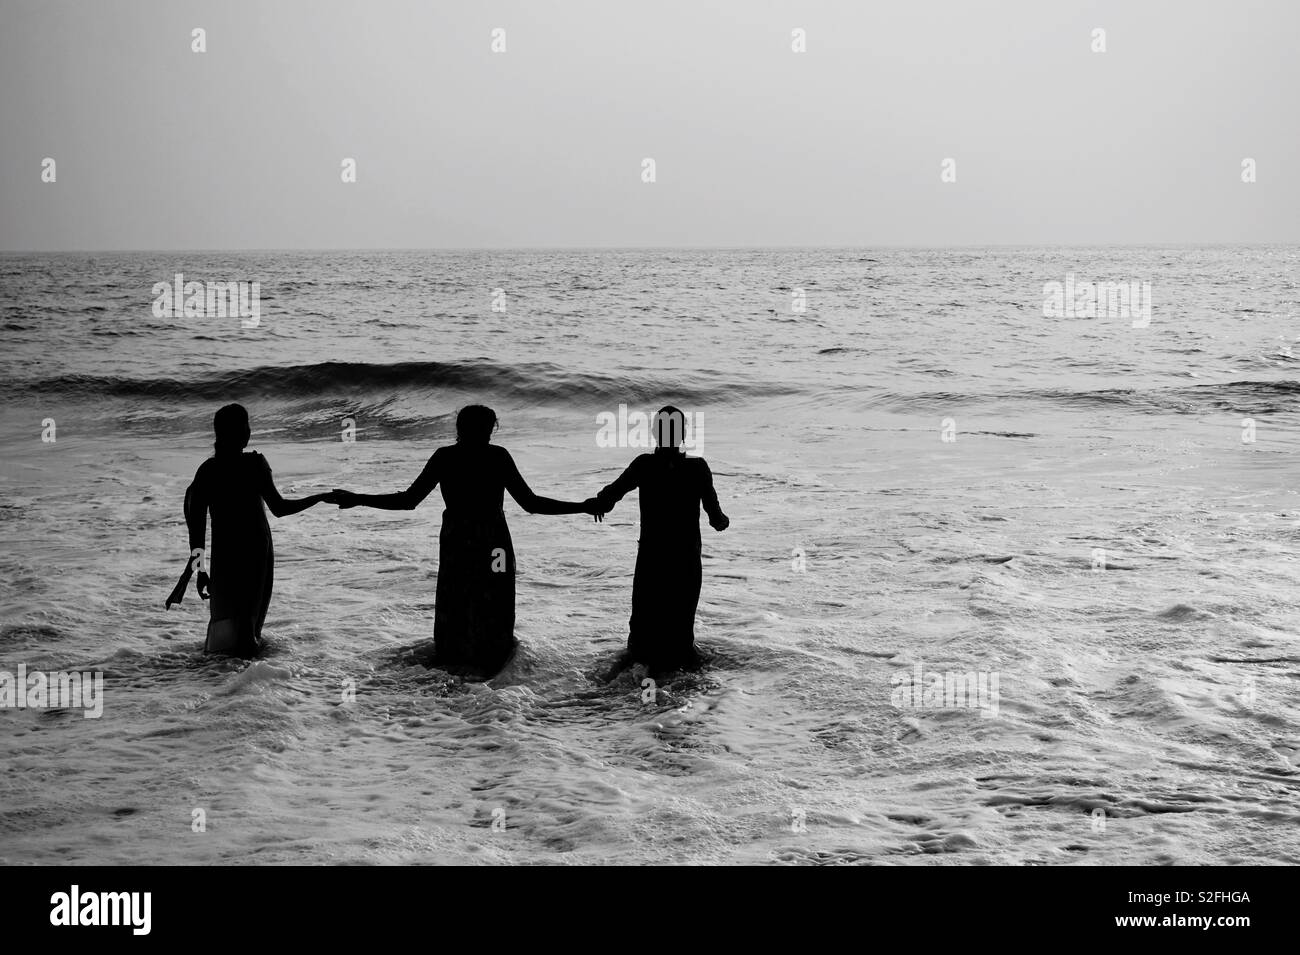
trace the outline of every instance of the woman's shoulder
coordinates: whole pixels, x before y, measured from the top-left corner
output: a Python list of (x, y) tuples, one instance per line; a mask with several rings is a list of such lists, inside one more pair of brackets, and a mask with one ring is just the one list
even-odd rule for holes
[(460, 444), (452, 444), (437, 448), (430, 457), (430, 462), (448, 466), (475, 466), (476, 461), (480, 466), (484, 461), (499, 465), (507, 465), (513, 460), (507, 449), (502, 446), (493, 444), (467, 447)]
[(271, 469), (268, 459), (258, 451), (245, 451), (238, 456), (233, 463), (237, 473), (243, 475), (245, 479), (262, 480), (271, 476)]
[(223, 471), (228, 474), (231, 467), (252, 469), (258, 471), (270, 471), (270, 465), (264, 455), (256, 451), (245, 451), (232, 458), (221, 459), (214, 455), (207, 458), (199, 465), (195, 476), (196, 480), (209, 478)]
[(429, 465), (437, 465), (441, 467), (452, 466), (462, 457), (463, 450), (459, 444), (451, 444), (438, 447), (433, 451), (428, 460)]

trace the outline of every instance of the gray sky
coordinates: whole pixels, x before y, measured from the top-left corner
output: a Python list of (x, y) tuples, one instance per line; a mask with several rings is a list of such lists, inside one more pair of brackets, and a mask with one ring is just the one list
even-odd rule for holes
[[(1093, 3), (1076, 0), (762, 2), (758, 0), (526, 0), (515, 2), (399, 0), (235, 2), (0, 0), (0, 247), (6, 250), (562, 246), (907, 245), (1300, 242), (1299, 4), (1292, 0), (1152, 0)], [(192, 28), (207, 29), (207, 53), (190, 52)], [(358, 182), (340, 182), (342, 158), (356, 158)], [(807, 30), (807, 53), (791, 52), (791, 29)], [(57, 183), (41, 182), (43, 158), (57, 160)], [(956, 159), (957, 182), (940, 182), (941, 161)], [(495, 27), (506, 29), (507, 53), (490, 52)], [(1241, 162), (1256, 160), (1258, 182), (1242, 184)], [(645, 156), (656, 160), (656, 183), (640, 181)], [(1106, 29), (1106, 53), (1090, 51), (1095, 27)]]

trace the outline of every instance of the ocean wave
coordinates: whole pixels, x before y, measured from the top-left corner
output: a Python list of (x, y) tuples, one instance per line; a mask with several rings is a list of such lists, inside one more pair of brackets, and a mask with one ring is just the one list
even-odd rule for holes
[[(89, 374), (6, 380), (0, 387), (7, 395), (52, 394), (73, 400), (112, 398), (147, 399), (185, 405), (257, 399), (292, 403), (346, 399), (356, 407), (382, 411), (394, 397), (457, 392), (481, 395), (485, 401), (513, 399), (540, 405), (582, 402), (649, 404), (672, 402), (681, 404), (728, 403), (797, 395), (861, 409), (910, 412), (963, 404), (1025, 404), (1183, 414), (1223, 411), (1262, 414), (1300, 410), (1300, 380), (1254, 380), (1147, 388), (979, 388), (905, 392), (869, 387), (845, 378), (840, 383), (783, 381), (779, 379), (673, 372), (658, 376), (579, 372), (550, 362), (506, 363), (477, 359), (464, 361), (414, 361), (391, 363), (341, 362), (259, 366), (238, 371), (201, 373), (185, 378), (149, 378)], [(952, 373), (933, 368), (928, 378)]]
[(6, 390), (64, 395), (72, 398), (131, 397), (208, 402), (252, 397), (293, 399), (343, 393), (465, 391), (522, 398), (538, 402), (589, 399), (644, 402), (665, 400), (711, 402), (797, 393), (798, 388), (765, 381), (708, 379), (707, 384), (695, 384), (677, 377), (650, 378), (579, 373), (548, 363), (506, 365), (485, 361), (449, 362), (413, 361), (396, 363), (330, 362), (282, 366), (263, 366), (232, 372), (203, 374), (183, 379), (85, 375), (67, 375), (35, 380), (6, 382)]

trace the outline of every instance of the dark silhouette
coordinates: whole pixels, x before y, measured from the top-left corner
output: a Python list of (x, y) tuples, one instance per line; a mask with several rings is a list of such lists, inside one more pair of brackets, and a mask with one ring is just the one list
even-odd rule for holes
[(631, 490), (640, 489), (640, 536), (635, 569), (628, 646), (623, 663), (644, 664), (654, 673), (693, 667), (700, 661), (694, 647), (694, 620), (701, 589), (702, 572), (699, 515), (702, 505), (714, 530), (724, 531), (730, 522), (720, 508), (709, 467), (703, 458), (687, 457), (680, 447), (684, 438), (684, 417), (678, 409), (667, 405), (655, 417), (656, 451), (638, 456), (620, 477), (596, 495), (600, 508), (597, 521)]
[(412, 510), (440, 484), (445, 506), (441, 525), (432, 666), (483, 678), (497, 674), (514, 652), (515, 590), (516, 562), (512, 541), (502, 508), (505, 491), (529, 514), (596, 514), (595, 498), (575, 504), (538, 496), (528, 487), (507, 450), (489, 443), (498, 422), (496, 413), (484, 406), (474, 405), (461, 409), (456, 420), (457, 444), (437, 449), (407, 491), (373, 495), (336, 490), (328, 499), (343, 508), (365, 506), (389, 510)]
[[(215, 454), (199, 467), (185, 497), (185, 513), (192, 559), (167, 604), (178, 601), (197, 562), (199, 566), (197, 588), (202, 599), (212, 598), (205, 650), (249, 657), (262, 647), (261, 633), (271, 598), (274, 570), (272, 539), (262, 502), (279, 518), (297, 513), (327, 499), (326, 493), (297, 500), (284, 500), (275, 486), (268, 461), (258, 452), (243, 452), (251, 435), (247, 411), (236, 403), (219, 408), (214, 418)], [(203, 570), (200, 552), (204, 551), (207, 514), (212, 516), (212, 546), (209, 556), (211, 576)]]

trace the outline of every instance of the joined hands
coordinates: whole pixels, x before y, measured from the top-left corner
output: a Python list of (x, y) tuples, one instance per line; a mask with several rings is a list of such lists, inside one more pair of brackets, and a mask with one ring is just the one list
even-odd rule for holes
[(324, 503), (337, 505), (340, 509), (348, 509), (359, 505), (358, 499), (359, 495), (354, 492), (342, 489), (336, 489), (322, 496)]

